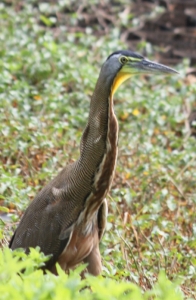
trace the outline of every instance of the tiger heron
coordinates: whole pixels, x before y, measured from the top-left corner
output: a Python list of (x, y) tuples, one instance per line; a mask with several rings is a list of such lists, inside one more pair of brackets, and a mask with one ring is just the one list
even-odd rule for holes
[(52, 254), (51, 258), (47, 262), (45, 268), (56, 274), (56, 261), (65, 271), (74, 267), (82, 261), (87, 263), (87, 269), (91, 274), (96, 275), (100, 273), (102, 268), (99, 244), (105, 229), (107, 214), (107, 203), (105, 198), (111, 186), (114, 174), (117, 156), (118, 140), (118, 124), (113, 107), (113, 96), (118, 87), (126, 80), (136, 73), (177, 73), (176, 71), (164, 65), (151, 61), (136, 53), (128, 51), (116, 51), (109, 56), (103, 65), (100, 72), (90, 104), (90, 111), (88, 121), (82, 136), (80, 146), (80, 156), (77, 161), (67, 166), (51, 181), (41, 190), (27, 208), (12, 238), (9, 245), (11, 249), (24, 248), (28, 254), (29, 248), (39, 246), (42, 252), (46, 255)]

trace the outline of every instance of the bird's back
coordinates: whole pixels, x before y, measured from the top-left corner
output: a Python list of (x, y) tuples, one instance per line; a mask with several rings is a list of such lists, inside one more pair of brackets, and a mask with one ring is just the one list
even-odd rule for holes
[(46, 255), (53, 254), (49, 264), (52, 264), (56, 262), (58, 257), (65, 247), (69, 240), (70, 232), (69, 228), (75, 223), (84, 206), (85, 199), (91, 190), (91, 186), (85, 182), (85, 186), (83, 186), (81, 190), (79, 186), (76, 190), (75, 184), (75, 180), (72, 178), (76, 167), (76, 163), (68, 166), (64, 169), (50, 182), (41, 190), (30, 204), (20, 222), (10, 243), (10, 249), (25, 248), (28, 253), (29, 247), (34, 247), (39, 246), (40, 248)]

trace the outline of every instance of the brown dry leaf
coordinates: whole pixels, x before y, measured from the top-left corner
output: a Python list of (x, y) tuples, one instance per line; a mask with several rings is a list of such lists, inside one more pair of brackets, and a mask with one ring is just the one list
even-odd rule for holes
[(35, 95), (33, 98), (38, 101), (42, 99), (40, 95)]

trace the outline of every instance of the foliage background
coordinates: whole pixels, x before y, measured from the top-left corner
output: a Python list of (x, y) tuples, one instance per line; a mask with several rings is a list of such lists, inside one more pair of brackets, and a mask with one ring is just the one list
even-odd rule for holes
[[(141, 20), (125, 12), (131, 1), (118, 1), (113, 4), (113, 13), (116, 19), (116, 27), (109, 26), (103, 35), (98, 35), (98, 26), (104, 27), (101, 21), (92, 23), (90, 27), (86, 27), (81, 12), (86, 12), (87, 16), (102, 5), (111, 5), (110, 0), (101, 2), (97, 1), (82, 2), (61, 0), (52, 2), (32, 1), (5, 1), (0, 3), (0, 130), (1, 134), (0, 153), (1, 158), (0, 175), (0, 203), (1, 207), (0, 232), (1, 243), (0, 278), (0, 291), (3, 299), (12, 299), (21, 293), (24, 299), (49, 299), (53, 297), (71, 299), (164, 299), (195, 299), (196, 263), (196, 241), (195, 178), (196, 174), (195, 139), (189, 136), (187, 121), (187, 107), (195, 101), (195, 77), (185, 77), (190, 62), (187, 58), (177, 68), (181, 75), (172, 77), (154, 76), (134, 77), (120, 88), (115, 97), (115, 109), (120, 125), (118, 163), (112, 190), (108, 196), (109, 210), (107, 229), (100, 246), (104, 265), (103, 277), (97, 278), (88, 277), (84, 282), (79, 279), (80, 267), (68, 277), (61, 272), (58, 278), (51, 274), (43, 275), (41, 270), (36, 269), (45, 259), (35, 250), (28, 259), (22, 251), (12, 254), (6, 246), (18, 221), (28, 204), (43, 185), (56, 175), (64, 165), (77, 159), (79, 154), (79, 141), (87, 119), (90, 99), (101, 65), (109, 54), (115, 50), (128, 48), (120, 39), (119, 26), (132, 26)], [(143, 41), (137, 45), (139, 51), (153, 59), (154, 47)], [(25, 273), (18, 275), (25, 266)], [(91, 286), (91, 291), (85, 286)]]

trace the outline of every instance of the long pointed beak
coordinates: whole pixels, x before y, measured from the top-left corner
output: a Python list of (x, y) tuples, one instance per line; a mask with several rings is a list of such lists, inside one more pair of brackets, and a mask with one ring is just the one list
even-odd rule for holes
[(177, 71), (165, 65), (154, 62), (147, 59), (144, 59), (137, 63), (136, 63), (135, 67), (140, 70), (149, 73), (155, 73), (153, 72), (159, 73), (163, 73), (174, 74), (179, 73)]
[(136, 59), (131, 61), (131, 60), (121, 68), (114, 80), (112, 88), (112, 95), (114, 94), (120, 85), (134, 74), (145, 74), (143, 73), (150, 74), (155, 73), (159, 74), (163, 73), (168, 74), (179, 74), (177, 71), (165, 65), (154, 62), (144, 58), (140, 59)]

